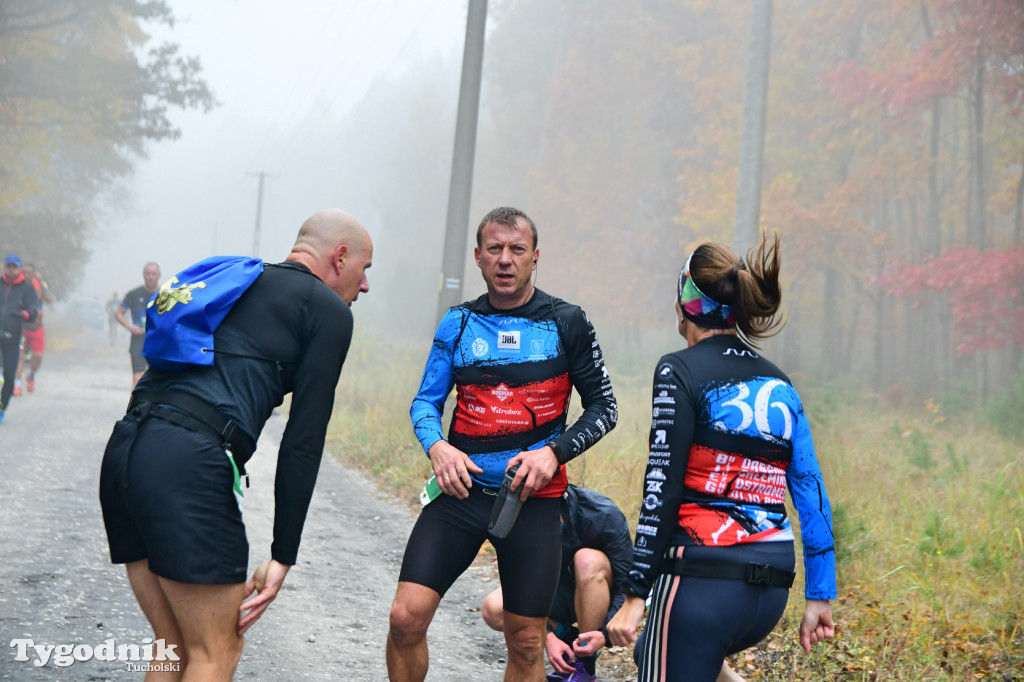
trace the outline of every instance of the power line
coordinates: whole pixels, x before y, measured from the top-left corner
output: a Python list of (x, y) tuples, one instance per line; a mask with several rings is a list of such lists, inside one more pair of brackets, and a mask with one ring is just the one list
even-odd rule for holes
[(265, 180), (268, 177), (279, 177), (271, 175), (264, 171), (256, 173), (247, 173), (248, 175), (257, 176), (259, 177), (255, 226), (254, 231), (254, 236), (253, 257), (259, 258), (260, 248), (262, 211)]
[[(316, 117), (307, 123), (302, 136), (295, 141), (280, 162), (282, 164), (294, 154), (298, 149), (302, 148), (317, 131), (318, 125), (342, 97), (348, 96), (347, 89), (360, 72), (361, 63), (358, 68), (348, 69), (346, 80), (336, 88), (337, 94), (328, 101), (326, 105), (321, 107)], [(379, 25), (370, 42), (375, 43), (385, 27), (391, 24), (392, 17), (397, 13), (405, 13), (404, 8), (400, 8), (396, 5), (394, 9), (384, 22)], [(405, 49), (419, 30), (422, 20), (434, 7), (430, 7), (420, 15), (414, 25), (413, 32), (401, 50)], [(390, 68), (397, 61), (398, 55), (388, 67)], [(421, 0), (412, 0), (410, 4), (417, 4)]]
[[(322, 89), (329, 87), (324, 82), (329, 80), (324, 74), (325, 69), (336, 71), (352, 58), (352, 54), (362, 43), (358, 36), (364, 37), (369, 33), (365, 30), (356, 30), (356, 37), (345, 42), (345, 49), (340, 56), (334, 60), (323, 59), (324, 67), (318, 72), (315, 80), (311, 82), (310, 92), (318, 86)], [(279, 152), (282, 145), (287, 143), (286, 136), (280, 135), (272, 148), (268, 153), (267, 158), (273, 159)], [(308, 112), (312, 105), (312, 102), (305, 102), (292, 108), (295, 113), (292, 117), (294, 121), (298, 116), (298, 110), (304, 107)], [(389, 23), (392, 16), (388, 16), (386, 20), (379, 25), (373, 36), (372, 41), (376, 40), (385, 26)], [(323, 109), (321, 108), (317, 121), (323, 116)], [(366, 22), (362, 22), (360, 29), (366, 26)], [(374, 5), (375, 9), (381, 5)], [(284, 154), (288, 154), (287, 150)]]
[[(330, 11), (323, 21), (317, 37), (310, 45), (304, 46), (307, 51), (307, 57), (298, 73), (310, 76), (304, 79), (297, 78), (293, 80), (291, 89), (282, 101), (289, 104), (288, 115), (292, 117), (307, 99), (322, 76), (326, 60), (321, 60), (319, 68), (315, 69), (311, 68), (311, 63), (316, 56), (321, 53), (321, 46), (324, 45), (323, 38), (329, 26), (339, 26), (337, 30), (327, 45), (333, 45), (340, 39), (343, 32), (349, 26), (348, 19), (355, 10), (356, 3), (347, 3), (348, 13), (339, 20), (337, 24), (333, 24), (332, 20), (339, 7), (344, 0), (336, 0)], [(267, 144), (280, 122), (289, 118), (285, 116), (286, 109), (282, 108), (273, 122), (268, 128), (261, 143), (258, 148), (257, 155), (261, 155), (266, 148)], [(302, 97), (296, 97), (299, 87), (302, 82), (306, 82)]]

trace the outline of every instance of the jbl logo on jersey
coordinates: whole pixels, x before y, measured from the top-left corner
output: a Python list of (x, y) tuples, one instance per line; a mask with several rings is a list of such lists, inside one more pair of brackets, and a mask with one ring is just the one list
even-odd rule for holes
[(520, 347), (520, 331), (516, 330), (510, 331), (500, 331), (498, 335), (498, 340), (497, 347), (500, 349), (511, 349), (518, 350)]

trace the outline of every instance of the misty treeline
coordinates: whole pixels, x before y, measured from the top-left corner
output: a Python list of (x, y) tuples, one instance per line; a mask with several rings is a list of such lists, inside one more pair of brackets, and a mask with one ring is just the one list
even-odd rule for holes
[[(788, 372), (856, 382), (896, 400), (911, 396), (963, 403), (994, 394), (1022, 377), (1024, 258), (1024, 3), (1019, 0), (790, 0), (774, 3), (761, 226), (783, 236), (786, 327), (765, 349)], [(500, 204), (516, 204), (540, 224), (539, 286), (587, 308), (614, 360), (638, 369), (653, 364), (652, 354), (675, 346), (672, 304), (675, 278), (686, 254), (702, 238), (732, 243), (750, 3), (707, 0), (490, 0), (472, 217)], [(103, 207), (117, 204), (117, 180), (128, 175), (150, 141), (176, 137), (169, 110), (211, 107), (215, 103), (195, 60), (170, 45), (151, 46), (143, 29), (150, 22), (174, 22), (168, 0), (0, 0), (0, 246), (37, 260), (58, 292), (74, 283)], [(314, 146), (342, 149), (335, 173), (344, 205), (379, 232), (374, 280), (394, 305), (377, 322), (395, 334), (429, 333), (434, 326), (461, 55), (445, 54), (424, 63), (400, 63)], [(467, 244), (466, 297), (482, 290)]]
[(118, 182), (132, 172), (134, 163), (145, 156), (145, 142), (176, 138), (179, 132), (169, 118), (169, 108), (211, 108), (216, 102), (200, 74), (199, 59), (182, 55), (175, 44), (152, 45), (142, 27), (156, 23), (173, 24), (173, 14), (165, 0), (0, 0), (0, 250), (20, 253), (25, 260), (36, 264), (58, 296), (68, 296), (88, 260), (89, 241), (102, 218), (104, 208), (122, 199)]
[[(774, 3), (761, 226), (783, 236), (786, 327), (765, 349), (788, 372), (854, 382), (895, 400), (928, 398), (963, 406), (1015, 380), (1021, 384), (1021, 346), (1024, 342), (1022, 215), (1024, 169), (1024, 4), (1019, 0), (794, 0)], [(523, 207), (539, 222), (541, 258), (538, 285), (584, 306), (595, 320), (603, 343), (646, 366), (674, 329), (672, 305), (676, 275), (690, 249), (703, 238), (732, 244), (750, 2), (660, 1), (495, 0), (490, 4), (472, 216), (507, 202)], [(360, 104), (341, 135), (360, 162), (350, 182), (371, 182), (386, 251), (391, 229), (397, 263), (378, 261), (419, 312), (392, 321), (395, 332), (433, 323), (457, 81), (439, 81), (438, 73), (457, 74), (458, 64), (411, 70)], [(467, 297), (480, 291), (474, 266), (467, 260)], [(371, 121), (388, 127), (384, 135), (365, 137)]]

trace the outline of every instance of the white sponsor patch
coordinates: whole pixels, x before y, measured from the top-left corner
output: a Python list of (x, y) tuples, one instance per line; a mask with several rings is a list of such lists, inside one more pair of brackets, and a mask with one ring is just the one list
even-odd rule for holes
[(652, 467), (647, 475), (647, 479), (652, 480), (666, 481), (667, 478), (662, 469), (657, 467)]
[(495, 389), (490, 392), (503, 402), (513, 395), (512, 391), (508, 387), (502, 383), (498, 385)]
[(499, 331), (497, 347), (499, 349), (513, 349), (518, 350), (520, 347), (520, 330), (511, 330), (509, 331)]

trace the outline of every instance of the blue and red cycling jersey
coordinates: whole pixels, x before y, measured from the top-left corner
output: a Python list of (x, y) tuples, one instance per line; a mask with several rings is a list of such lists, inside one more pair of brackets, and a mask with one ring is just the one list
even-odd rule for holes
[(692, 545), (721, 546), (767, 541), (790, 541), (795, 538), (783, 503), (787, 486), (800, 519), (807, 599), (832, 599), (836, 597), (835, 560), (830, 506), (801, 400), (788, 378), (776, 366), (759, 355), (734, 334), (708, 337), (694, 346), (662, 357), (655, 370), (652, 400), (652, 421), (644, 492), (634, 546), (634, 568), (630, 576), (630, 593), (647, 595), (667, 547)]
[[(454, 385), (458, 395), (448, 434), (449, 443), (467, 454), (484, 472), (471, 476), (477, 485), (500, 488), (508, 460), (523, 451), (552, 445), (561, 464), (551, 482), (534, 496), (559, 497), (567, 486), (564, 463), (586, 450), (616, 425), (617, 416), (616, 402), (595, 331), (581, 309), (536, 289), (530, 301), (514, 309), (501, 310), (491, 307), (487, 295), (449, 309), (438, 326), (419, 389), (409, 411), (415, 432), (425, 451), (443, 437), (441, 418), (445, 402)], [(573, 387), (579, 393), (585, 413), (567, 429), (566, 417)]]

